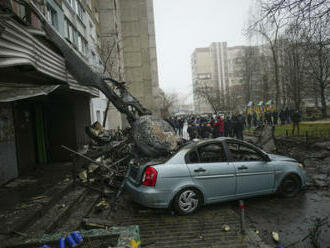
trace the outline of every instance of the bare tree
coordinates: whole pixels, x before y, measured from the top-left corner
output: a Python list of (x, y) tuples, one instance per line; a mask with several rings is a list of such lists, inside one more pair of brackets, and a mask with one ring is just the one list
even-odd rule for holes
[(264, 22), (260, 22), (253, 27), (252, 28), (252, 32), (254, 31), (255, 32), (263, 37), (267, 43), (272, 55), (273, 67), (273, 78), (275, 86), (275, 100), (276, 106), (277, 108), (280, 103), (280, 87), (279, 64), (279, 45), (278, 47), (279, 40), (280, 30), (282, 27), (282, 20), (278, 18), (275, 16), (271, 16), (271, 17), (264, 20)]
[(258, 80), (257, 76), (259, 68), (259, 62), (258, 55), (259, 57), (258, 49), (257, 47), (249, 46), (244, 48), (243, 55), (243, 77), (244, 91), (243, 93), (244, 97), (244, 101), (246, 104), (250, 101), (253, 101), (256, 85), (256, 83)]
[(306, 77), (307, 63), (307, 59), (305, 51), (305, 46), (302, 41), (301, 37), (304, 32), (299, 22), (292, 22), (287, 28), (281, 40), (281, 49), (282, 53), (281, 60), (281, 72), (283, 80), (283, 97), (286, 97), (293, 101), (296, 109), (300, 109), (301, 107), (302, 100), (304, 96), (304, 89), (306, 85)]
[(327, 115), (327, 105), (326, 101), (327, 91), (330, 85), (330, 50), (329, 46), (330, 42), (330, 30), (329, 25), (330, 23), (329, 18), (326, 22), (323, 20), (316, 21), (312, 24), (311, 28), (309, 27), (309, 31), (305, 38), (306, 51), (308, 55), (308, 59), (310, 71), (312, 77), (315, 84), (315, 87), (318, 91), (321, 102), (321, 106), (322, 116), (325, 118)]
[[(121, 75), (120, 68), (118, 64), (118, 60), (117, 56), (119, 56), (118, 53), (117, 48), (118, 42), (115, 37), (104, 39), (102, 41), (101, 51), (100, 55), (103, 62), (104, 69), (103, 73), (107, 72), (111, 78), (121, 80)], [(107, 98), (107, 102), (105, 111), (102, 125), (105, 127), (108, 114), (111, 102)]]
[(264, 13), (263, 18), (280, 14), (284, 15), (288, 18), (292, 18), (296, 20), (311, 22), (314, 20), (324, 19), (322, 18), (328, 19), (330, 16), (330, 5), (329, 0), (264, 0), (260, 2)]
[(220, 95), (217, 91), (216, 88), (209, 84), (205, 82), (200, 82), (194, 93), (195, 93), (198, 98), (202, 101), (204, 101), (211, 106), (212, 110), (215, 112), (217, 112), (223, 109), (223, 104), (221, 104), (221, 100)]
[(170, 109), (174, 106), (178, 99), (178, 97), (176, 93), (164, 93), (160, 95), (160, 101), (161, 107), (160, 105), (161, 117), (164, 119), (169, 117), (170, 113)]

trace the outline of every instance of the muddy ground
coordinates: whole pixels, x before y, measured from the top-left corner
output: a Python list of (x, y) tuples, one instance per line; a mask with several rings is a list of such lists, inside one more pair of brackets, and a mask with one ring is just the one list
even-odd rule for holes
[[(273, 246), (277, 244), (273, 240), (271, 234), (274, 231), (279, 233), (280, 239), (280, 243), (285, 247), (315, 247), (330, 248), (330, 193), (329, 189), (330, 183), (330, 142), (316, 143), (311, 144), (288, 139), (289, 140), (277, 140), (277, 153), (295, 158), (299, 161), (303, 162), (307, 175), (307, 188), (294, 198), (285, 199), (275, 195), (249, 199), (245, 201), (246, 212), (249, 222), (249, 227), (258, 232), (260, 237), (268, 244)], [(317, 229), (319, 233), (319, 237), (310, 234), (316, 226), (317, 220), (324, 220), (319, 229)], [(312, 237), (319, 241), (318, 246), (310, 241)]]

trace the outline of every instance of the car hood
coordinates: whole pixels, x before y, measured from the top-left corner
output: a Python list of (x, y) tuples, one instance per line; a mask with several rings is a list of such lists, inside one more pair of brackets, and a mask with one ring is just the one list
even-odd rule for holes
[(269, 158), (273, 161), (290, 161), (295, 162), (297, 161), (293, 158), (288, 157), (274, 154), (268, 154)]

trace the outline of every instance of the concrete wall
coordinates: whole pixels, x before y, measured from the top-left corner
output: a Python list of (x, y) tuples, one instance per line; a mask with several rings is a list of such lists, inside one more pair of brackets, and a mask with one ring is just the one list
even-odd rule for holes
[[(102, 50), (103, 57), (111, 56), (107, 63), (107, 70), (110, 75), (115, 79), (120, 81), (125, 80), (125, 77), (123, 67), (123, 58), (121, 46), (121, 30), (119, 18), (119, 11), (117, 3), (117, 0), (98, 0), (99, 11), (100, 19), (100, 36), (102, 47), (101, 52)], [(111, 103), (107, 117), (107, 125), (109, 129), (114, 129), (121, 128), (126, 120), (126, 116), (121, 114)]]
[(122, 42), (125, 77), (126, 81), (128, 82), (129, 90), (145, 107), (151, 110), (156, 114), (160, 114), (157, 104), (153, 104), (158, 93), (158, 81), (157, 62), (155, 38), (153, 8), (152, 1), (148, 0), (120, 0), (120, 18)]
[(0, 103), (0, 185), (18, 176), (18, 171), (17, 166), (16, 149), (15, 138), (14, 123), (13, 116), (12, 105), (8, 103)]

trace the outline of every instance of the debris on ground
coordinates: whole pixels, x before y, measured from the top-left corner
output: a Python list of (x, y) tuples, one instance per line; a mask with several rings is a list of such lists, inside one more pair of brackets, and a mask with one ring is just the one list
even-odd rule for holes
[(279, 234), (276, 232), (272, 232), (272, 237), (275, 242), (279, 242)]
[(225, 232), (229, 232), (230, 230), (230, 226), (228, 225), (223, 225), (222, 227)]
[(83, 220), (83, 224), (86, 229), (90, 229), (99, 228), (107, 229), (114, 225), (114, 224), (107, 220), (95, 218), (86, 218), (84, 219)]
[(112, 139), (112, 137), (110, 133), (110, 131), (105, 130), (105, 128), (97, 121), (91, 125), (86, 127), (86, 133), (92, 140), (95, 144), (102, 145), (108, 144)]
[(100, 212), (104, 210), (109, 208), (109, 203), (104, 200), (101, 201), (95, 205), (95, 210), (98, 212)]
[(28, 239), (22, 238), (17, 238), (10, 241), (10, 246), (21, 246), (36, 247), (40, 247), (40, 244), (49, 245), (47, 246), (54, 247), (51, 244), (62, 242), (63, 244), (63, 236), (66, 246), (64, 247), (76, 247), (82, 243), (84, 247), (116, 247), (120, 248), (131, 247), (140, 247), (141, 242), (140, 239), (140, 234), (139, 227), (135, 225), (130, 226), (114, 226), (110, 228), (106, 229), (100, 229), (82, 230), (71, 232), (63, 232), (48, 234), (40, 234), (36, 236), (30, 237)]

